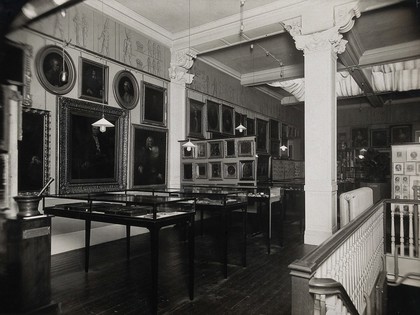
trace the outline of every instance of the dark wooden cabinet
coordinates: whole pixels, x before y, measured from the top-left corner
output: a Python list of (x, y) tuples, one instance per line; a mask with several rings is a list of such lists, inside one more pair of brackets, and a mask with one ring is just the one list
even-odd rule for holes
[(50, 304), (50, 299), (51, 295), (50, 288), (51, 244), (51, 217), (44, 215), (34, 217), (30, 217), (23, 219), (10, 219), (0, 218), (0, 299), (1, 311), (16, 314), (30, 311), (38, 309)]

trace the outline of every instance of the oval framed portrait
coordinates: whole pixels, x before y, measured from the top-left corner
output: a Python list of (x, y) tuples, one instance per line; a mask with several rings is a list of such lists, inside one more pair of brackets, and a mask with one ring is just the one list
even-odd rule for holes
[(137, 81), (134, 75), (130, 72), (126, 70), (121, 70), (115, 75), (113, 83), (113, 89), (115, 98), (120, 107), (130, 110), (135, 108), (137, 106), (139, 99), (139, 86)]
[[(37, 53), (35, 61), (37, 78), (43, 87), (52, 94), (61, 95), (69, 93), (74, 87), (76, 79), (76, 73), (74, 64), (69, 54), (65, 51), (63, 52), (63, 48), (55, 45), (50, 45), (42, 48)], [(63, 70), (63, 56), (64, 54), (64, 69), (67, 73), (67, 78), (64, 82), (60, 80)]]

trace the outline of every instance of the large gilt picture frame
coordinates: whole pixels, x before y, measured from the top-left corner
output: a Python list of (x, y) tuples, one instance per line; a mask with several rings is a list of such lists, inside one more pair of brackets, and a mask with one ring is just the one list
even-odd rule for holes
[[(59, 193), (85, 193), (126, 189), (128, 142), (128, 113), (122, 109), (105, 106), (89, 102), (62, 97), (58, 99), (59, 105), (59, 162), (60, 166), (59, 181)], [(91, 125), (104, 115), (115, 127), (106, 129), (103, 133), (99, 132), (98, 128)]]
[(132, 168), (132, 187), (153, 186), (166, 184), (167, 164), (167, 130), (137, 125), (133, 125), (133, 132), (132, 137), (133, 141), (132, 154), (133, 167)]
[[(18, 143), (18, 192), (39, 192), (47, 182), (50, 176), (50, 111), (36, 110), (30, 108), (23, 107), (22, 112), (22, 138)], [(48, 186), (47, 193), (49, 188)]]
[(146, 82), (142, 82), (142, 94), (143, 92), (142, 104), (141, 119), (142, 123), (165, 127), (167, 123), (166, 121), (167, 113), (167, 92), (166, 88), (154, 85), (150, 83)]

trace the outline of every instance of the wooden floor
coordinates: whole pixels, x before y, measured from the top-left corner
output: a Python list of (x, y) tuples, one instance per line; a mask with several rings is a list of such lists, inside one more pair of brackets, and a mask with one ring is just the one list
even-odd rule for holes
[[(290, 221), (285, 224), (285, 237), (284, 246), (280, 248), (280, 230), (276, 225), (279, 221), (279, 215), (273, 215), (274, 224), (271, 254), (267, 255), (264, 237), (260, 234), (254, 235), (258, 228), (255, 215), (249, 215), (247, 257), (247, 267), (241, 267), (240, 238), (241, 234), (240, 217), (235, 218), (236, 213), (233, 218), (233, 227), (229, 245), (229, 258), (228, 279), (224, 279), (221, 261), (220, 242), (217, 226), (221, 222), (216, 218), (206, 222), (203, 237), (197, 231), (195, 239), (195, 299), (190, 301), (188, 295), (188, 282), (187, 243), (183, 241), (184, 231), (182, 227), (171, 227), (161, 231), (159, 275), (159, 297), (158, 314), (290, 314), (290, 281), (288, 264), (307, 253), (312, 247), (303, 245), (299, 231), (299, 225)], [(62, 314), (150, 314), (149, 293), (151, 287), (149, 238), (148, 234), (132, 237), (130, 261), (126, 259), (125, 240), (116, 241), (91, 247), (90, 269), (88, 273), (84, 273), (84, 251), (78, 250), (52, 256), (52, 299), (59, 304)]]
[[(290, 279), (288, 265), (311, 250), (313, 246), (303, 245), (297, 222), (286, 221), (284, 225), (284, 246), (280, 247), (280, 232), (278, 228), (279, 217), (275, 214), (271, 255), (267, 255), (264, 238), (261, 234), (253, 235), (258, 230), (256, 216), (250, 215), (248, 228), (247, 267), (243, 268), (241, 264), (240, 240), (241, 232), (240, 225), (234, 224), (229, 247), (229, 279), (223, 279), (223, 271), (221, 263), (220, 240), (216, 231), (220, 222), (216, 219), (206, 222), (204, 235), (200, 236), (198, 230), (195, 240), (195, 299), (191, 302), (188, 297), (188, 285), (187, 243), (183, 241), (184, 231), (182, 227), (171, 227), (161, 231), (159, 275), (159, 314), (212, 314), (291, 314)], [(116, 241), (91, 247), (91, 267), (88, 273), (84, 272), (84, 250), (78, 250), (52, 256), (52, 299), (59, 304), (60, 314), (82, 315), (89, 314), (113, 315), (118, 314), (151, 314), (149, 293), (151, 285), (149, 239), (148, 234), (132, 237), (131, 258), (127, 261), (125, 240)], [(415, 314), (411, 311), (418, 308), (418, 302), (413, 309), (401, 296), (409, 296), (409, 301), (417, 300), (405, 292), (399, 293), (399, 289), (391, 289), (387, 314)], [(233, 217), (233, 222), (240, 222), (240, 218)], [(419, 291), (414, 291), (413, 295), (418, 295)]]

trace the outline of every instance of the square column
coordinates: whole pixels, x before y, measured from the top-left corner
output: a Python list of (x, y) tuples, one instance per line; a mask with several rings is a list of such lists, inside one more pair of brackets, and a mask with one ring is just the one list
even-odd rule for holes
[(337, 119), (337, 106), (335, 85), (336, 67), (336, 57), (334, 52), (330, 49), (305, 52), (305, 180), (305, 217), (306, 227), (304, 240), (306, 244), (319, 245), (337, 230), (337, 194), (336, 171), (336, 141)]
[(171, 79), (171, 82), (169, 86), (169, 104), (170, 104), (168, 112), (169, 121), (168, 142), (168, 187), (175, 188), (180, 187), (181, 177), (180, 178), (181, 172), (180, 145), (179, 140), (186, 140), (186, 84), (191, 84), (193, 80), (194, 75), (186, 72), (192, 67), (195, 57), (188, 48), (183, 50), (171, 51), (171, 65), (169, 69), (169, 75)]
[(319, 245), (337, 230), (337, 205), (336, 158), (337, 154), (336, 147), (337, 113), (336, 83), (337, 53), (344, 51), (346, 41), (342, 40), (342, 36), (338, 31), (338, 27), (334, 27), (325, 31), (309, 35), (298, 35), (294, 37), (298, 49), (304, 50), (305, 88), (305, 233), (304, 240), (305, 244)]

